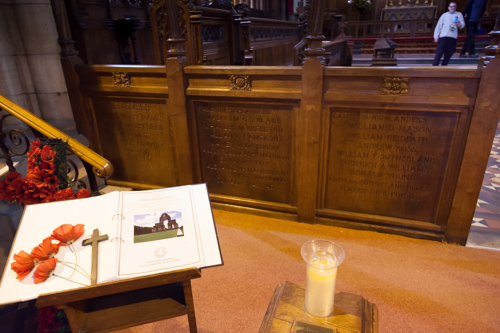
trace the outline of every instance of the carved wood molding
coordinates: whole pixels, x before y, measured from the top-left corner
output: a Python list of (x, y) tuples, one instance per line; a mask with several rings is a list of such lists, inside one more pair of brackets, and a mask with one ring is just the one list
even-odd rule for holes
[(234, 4), (234, 9), (236, 12), (236, 13), (240, 15), (241, 19), (245, 20), (249, 19), (250, 12), (250, 8), (248, 4), (246, 2), (244, 3), (239, 3), (235, 5)]
[(383, 81), (381, 89), (381, 94), (384, 95), (408, 95), (409, 93), (409, 78), (398, 78), (395, 77), (391, 78), (383, 78)]
[(224, 41), (224, 26), (222, 25), (215, 25), (213, 26), (202, 26), (202, 38), (204, 43), (211, 42), (220, 41)]
[(131, 79), (128, 75), (128, 73), (122, 72), (115, 72), (113, 73), (112, 73), (114, 81), (114, 86), (119, 87), (130, 87), (131, 85)]
[(231, 86), (231, 90), (244, 90), (251, 91), (252, 89), (250, 77), (247, 75), (230, 75), (229, 80), (230, 78)]

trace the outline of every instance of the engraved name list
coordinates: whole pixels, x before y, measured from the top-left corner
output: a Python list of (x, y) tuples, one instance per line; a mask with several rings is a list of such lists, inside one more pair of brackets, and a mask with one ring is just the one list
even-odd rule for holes
[(264, 107), (254, 106), (228, 105), (211, 105), (200, 102), (197, 106), (198, 127), (200, 139), (200, 150), (203, 179), (207, 181), (210, 190), (220, 194), (284, 203), (289, 202), (289, 193), (288, 188), (290, 175), (291, 127), (291, 108), (268, 105)]
[(331, 125), (333, 129), (330, 139), (328, 159), (326, 203), (327, 208), (426, 221), (432, 222), (435, 218), (438, 200), (441, 192), (457, 118), (456, 114), (420, 112), (393, 113), (333, 112)]

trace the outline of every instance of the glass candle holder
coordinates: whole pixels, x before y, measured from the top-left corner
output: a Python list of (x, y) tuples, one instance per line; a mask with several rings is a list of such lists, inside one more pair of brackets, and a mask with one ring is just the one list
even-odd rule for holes
[(318, 317), (327, 317), (331, 315), (333, 311), (337, 270), (338, 266), (342, 263), (345, 257), (345, 252), (339, 245), (333, 242), (324, 240), (313, 240), (304, 244), (301, 249), (301, 254), (307, 265), (305, 300), (305, 307), (307, 312), (313, 316)]

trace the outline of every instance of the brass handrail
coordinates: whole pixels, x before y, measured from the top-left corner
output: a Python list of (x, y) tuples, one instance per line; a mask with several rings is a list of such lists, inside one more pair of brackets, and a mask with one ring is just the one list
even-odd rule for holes
[(0, 108), (3, 109), (29, 126), (41, 134), (49, 138), (59, 138), (68, 143), (68, 149), (82, 160), (92, 166), (93, 171), (96, 176), (101, 178), (108, 179), (112, 175), (114, 170), (112, 164), (106, 159), (89, 148), (38, 117), (30, 112), (0, 95)]

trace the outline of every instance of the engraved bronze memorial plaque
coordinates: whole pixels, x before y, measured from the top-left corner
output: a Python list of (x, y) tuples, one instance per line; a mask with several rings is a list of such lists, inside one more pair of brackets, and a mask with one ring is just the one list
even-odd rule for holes
[(443, 189), (443, 185), (459, 116), (459, 112), (381, 111), (374, 110), (366, 111), (343, 109), (333, 109), (331, 115), (331, 125), (329, 142), (325, 204), (326, 208), (340, 211), (361, 213), (430, 222), (435, 223), (438, 206)]
[(195, 107), (197, 119), (202, 176), (212, 193), (231, 196), (282, 203), (290, 203), (290, 194), (292, 131), (292, 107), (279, 105), (260, 105), (196, 102)]
[(172, 144), (169, 128), (169, 123), (165, 101), (161, 100), (113, 98), (100, 98), (95, 101), (96, 115), (99, 119), (98, 124), (102, 143), (103, 155), (112, 162), (115, 170), (112, 179), (145, 184), (168, 186), (175, 186), (175, 159), (173, 155)]

